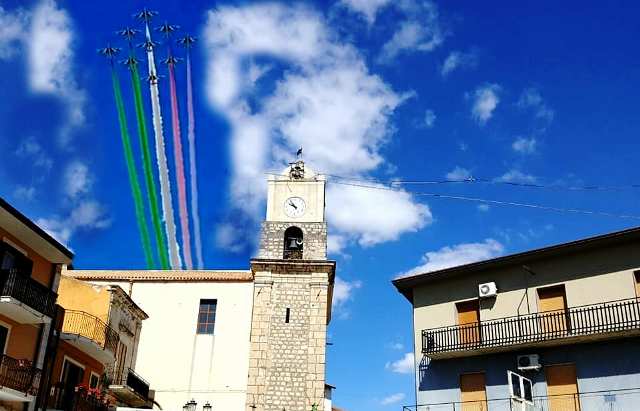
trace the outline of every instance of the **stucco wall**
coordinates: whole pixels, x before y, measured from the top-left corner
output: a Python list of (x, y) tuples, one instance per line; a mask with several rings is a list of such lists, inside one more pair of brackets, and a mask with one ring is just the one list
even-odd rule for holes
[(7, 317), (0, 315), (0, 324), (9, 328), (9, 333), (8, 340), (6, 344), (6, 355), (7, 355), (16, 359), (26, 359), (34, 361), (34, 354), (38, 343), (39, 325), (23, 324), (18, 323)]
[(536, 275), (532, 275), (520, 266), (513, 266), (491, 271), (478, 272), (420, 286), (413, 289), (414, 301), (414, 323), (416, 350), (416, 355), (420, 355), (421, 343), (420, 330), (457, 324), (456, 302), (478, 298), (478, 284), (492, 281), (497, 283), (498, 293), (496, 298), (482, 300), (480, 304), (480, 321), (538, 312), (538, 303), (537, 288), (558, 284), (565, 284), (568, 307), (599, 303), (635, 297), (634, 281), (634, 271), (640, 269), (640, 244), (627, 244), (613, 247), (609, 247), (533, 262), (527, 265)]
[[(460, 401), (459, 379), (460, 374), (474, 372), (485, 372), (487, 400), (509, 398), (509, 388), (507, 384), (507, 369), (522, 374), (534, 381), (534, 396), (547, 396), (547, 391), (544, 371), (523, 373), (518, 371), (516, 365), (517, 355), (535, 353), (540, 355), (540, 361), (543, 366), (556, 364), (575, 363), (578, 381), (578, 391), (582, 393), (602, 391), (640, 388), (640, 357), (638, 353), (640, 338), (629, 338), (602, 343), (582, 344), (575, 345), (570, 348), (560, 347), (497, 354), (485, 356), (443, 360), (423, 360), (418, 372), (417, 385), (417, 399), (419, 404), (423, 404)], [(640, 393), (626, 397), (632, 401), (640, 401)], [(625, 397), (620, 394), (615, 405), (620, 405)], [(602, 401), (603, 397), (594, 397), (590, 402)], [(500, 410), (497, 403), (489, 409)], [(615, 407), (612, 409), (634, 409)]]
[(67, 310), (76, 310), (85, 312), (100, 318), (103, 322), (108, 323), (110, 297), (110, 293), (107, 286), (101, 285), (93, 285), (89, 283), (65, 276), (62, 275), (58, 291), (58, 304)]
[[(156, 393), (155, 400), (166, 410), (178, 410), (193, 397), (201, 407), (207, 401), (215, 404), (215, 408), (233, 411), (243, 410), (246, 396), (250, 326), (252, 307), (253, 283), (249, 282), (135, 282), (132, 287), (131, 297), (149, 316), (142, 327), (135, 370), (149, 382)], [(218, 299), (214, 336), (195, 334), (200, 299)], [(119, 285), (125, 290), (129, 290), (129, 282), (101, 282)]]

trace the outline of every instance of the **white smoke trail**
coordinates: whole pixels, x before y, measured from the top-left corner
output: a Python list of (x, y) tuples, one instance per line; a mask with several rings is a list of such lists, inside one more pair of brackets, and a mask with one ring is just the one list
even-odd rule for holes
[(147, 44), (146, 50), (147, 52), (149, 77), (155, 144), (158, 166), (162, 205), (166, 232), (170, 263), (172, 269), (182, 269), (179, 246), (176, 235), (176, 227), (174, 216), (167, 158), (165, 148), (159, 95), (158, 80), (153, 51), (153, 45), (151, 38), (148, 22), (145, 27)]

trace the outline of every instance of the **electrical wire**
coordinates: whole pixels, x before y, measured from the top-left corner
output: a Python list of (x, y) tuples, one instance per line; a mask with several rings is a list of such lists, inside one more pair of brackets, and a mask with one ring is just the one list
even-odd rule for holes
[(640, 215), (620, 214), (603, 211), (598, 211), (583, 209), (566, 208), (526, 203), (498, 200), (464, 196), (442, 194), (436, 193), (407, 191), (380, 185), (376, 186), (370, 185), (335, 181), (332, 183), (337, 184), (361, 188), (394, 191), (408, 193), (417, 196), (446, 199), (474, 202), (497, 205), (522, 207), (550, 211), (601, 216), (640, 220)]
[[(359, 182), (369, 182), (393, 186), (406, 185), (429, 185), (460, 184), (483, 184), (502, 185), (528, 188), (545, 189), (575, 191), (617, 191), (640, 188), (640, 184), (634, 184), (614, 186), (600, 185), (578, 185), (544, 184), (507, 181), (496, 179), (490, 179), (471, 176), (464, 179), (425, 180), (407, 180), (395, 179), (387, 180), (365, 177), (349, 177), (325, 173), (316, 173), (337, 180)], [(281, 172), (272, 171), (264, 173), (271, 175), (281, 175)]]

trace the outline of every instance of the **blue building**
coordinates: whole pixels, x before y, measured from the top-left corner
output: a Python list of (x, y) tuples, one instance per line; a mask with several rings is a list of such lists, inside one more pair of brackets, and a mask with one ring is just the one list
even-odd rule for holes
[(418, 411), (462, 410), (467, 411), (519, 410), (582, 411), (598, 410), (616, 411), (640, 409), (640, 227), (494, 259), (400, 278), (393, 281), (394, 285), (413, 304), (416, 370), (416, 405), (406, 408)]

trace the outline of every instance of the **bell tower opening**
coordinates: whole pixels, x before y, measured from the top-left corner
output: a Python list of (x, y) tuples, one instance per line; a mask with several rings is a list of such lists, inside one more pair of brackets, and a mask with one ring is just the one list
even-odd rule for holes
[(304, 248), (303, 234), (302, 230), (298, 227), (292, 226), (285, 230), (284, 235), (284, 248), (283, 259), (303, 259), (303, 246)]

